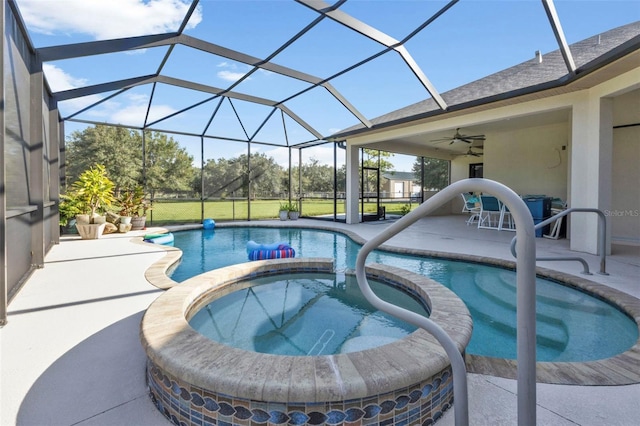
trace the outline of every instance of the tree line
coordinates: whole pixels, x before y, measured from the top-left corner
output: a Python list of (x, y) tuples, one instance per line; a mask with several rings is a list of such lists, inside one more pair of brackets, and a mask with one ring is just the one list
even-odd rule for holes
[[(142, 184), (152, 198), (170, 197), (180, 193), (188, 198), (263, 197), (278, 197), (287, 196), (291, 187), (294, 197), (301, 184), (303, 192), (332, 193), (335, 187), (345, 188), (346, 169), (343, 164), (335, 173), (337, 180), (334, 186), (334, 168), (313, 158), (301, 166), (292, 168), (290, 184), (288, 169), (278, 164), (274, 158), (262, 153), (244, 154), (231, 158), (207, 159), (202, 169), (194, 165), (194, 157), (172, 137), (160, 132), (144, 131), (144, 145), (141, 132), (121, 127), (98, 125), (70, 133), (65, 144), (65, 187), (74, 182), (81, 173), (95, 164), (104, 164), (110, 178), (114, 182), (116, 192)], [(429, 159), (424, 176), (432, 181), (425, 187), (435, 187), (448, 179), (448, 161)], [(380, 167), (381, 171), (393, 170), (393, 164), (388, 160), (393, 154), (365, 149), (363, 164), (367, 167)], [(420, 157), (417, 157), (413, 167), (416, 182), (420, 182)], [(302, 182), (298, 181), (300, 175)]]

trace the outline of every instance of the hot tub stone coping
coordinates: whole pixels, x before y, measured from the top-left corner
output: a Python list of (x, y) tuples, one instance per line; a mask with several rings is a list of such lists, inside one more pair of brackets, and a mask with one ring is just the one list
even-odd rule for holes
[[(614, 304), (636, 322), (639, 336), (634, 346), (617, 356), (601, 360), (588, 362), (537, 362), (536, 382), (541, 383), (590, 386), (605, 385), (623, 385), (640, 383), (640, 369), (636, 368), (640, 360), (640, 299), (618, 290), (589, 280), (585, 278), (538, 266), (535, 271), (539, 277), (550, 279), (575, 288)], [(484, 256), (397, 247), (385, 244), (379, 248), (388, 252), (484, 264), (515, 270), (517, 262)], [(513, 379), (517, 377), (517, 360), (486, 357), (466, 354), (467, 372)], [(167, 255), (150, 267), (145, 275), (150, 283), (162, 289), (170, 288), (179, 284), (166, 276), (166, 272), (178, 262), (182, 254), (180, 250), (172, 247), (160, 246), (167, 251)], [(341, 233), (359, 244), (363, 244), (367, 241), (353, 231), (319, 224), (299, 223), (288, 223), (287, 226)], [(216, 227), (222, 228), (241, 227), (282, 227), (281, 223), (256, 221), (240, 223), (217, 223)], [(202, 229), (201, 223), (169, 227), (171, 231)], [(137, 242), (142, 243), (142, 238), (136, 238)]]
[[(143, 317), (141, 328), (141, 339), (149, 360), (158, 368), (197, 387), (219, 393), (246, 399), (279, 402), (298, 401), (308, 403), (357, 399), (405, 388), (424, 381), (448, 367), (449, 361), (444, 351), (433, 336), (421, 329), (394, 343), (354, 353), (306, 357), (263, 354), (237, 349), (212, 341), (191, 328), (186, 319), (194, 302), (201, 300), (201, 293), (221, 288), (249, 276), (263, 272), (302, 270), (333, 271), (333, 259), (304, 258), (268, 260), (226, 267), (197, 276), (169, 290), (152, 303)], [(432, 308), (431, 318), (450, 334), (458, 349), (463, 352), (471, 337), (472, 322), (470, 314), (463, 302), (452, 292), (434, 281), (423, 276), (385, 265), (371, 265), (366, 268), (373, 274), (390, 280), (399, 273), (398, 282), (410, 280)], [(448, 312), (443, 312), (439, 307), (445, 304)]]

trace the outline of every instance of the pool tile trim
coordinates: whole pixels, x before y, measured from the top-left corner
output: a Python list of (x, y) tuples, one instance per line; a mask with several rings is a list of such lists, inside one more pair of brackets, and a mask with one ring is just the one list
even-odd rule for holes
[[(587, 279), (537, 266), (536, 272), (539, 277), (555, 280), (565, 285), (574, 287), (614, 305), (635, 321), (639, 332), (639, 337), (634, 346), (625, 352), (614, 357), (596, 361), (582, 362), (537, 362), (536, 382), (541, 383), (590, 386), (607, 385), (623, 385), (640, 383), (640, 370), (637, 366), (640, 362), (640, 299), (610, 287), (596, 283)], [(439, 252), (383, 245), (379, 248), (389, 252), (479, 263), (515, 270), (516, 262), (484, 256), (478, 256), (456, 253)], [(517, 377), (517, 364), (515, 360), (493, 358), (466, 354), (467, 372), (514, 379)], [(150, 283), (164, 289), (169, 288), (179, 284), (166, 276), (165, 272), (180, 260), (181, 252), (179, 256), (168, 250), (168, 255), (149, 268), (146, 276)], [(363, 244), (367, 241), (352, 231), (319, 224), (296, 224), (288, 221), (287, 226), (300, 227), (342, 233), (357, 243)], [(219, 223), (217, 227), (279, 227), (283, 225), (273, 222), (248, 222), (244, 223)], [(170, 228), (175, 231), (193, 229), (201, 229), (203, 225), (184, 225)]]

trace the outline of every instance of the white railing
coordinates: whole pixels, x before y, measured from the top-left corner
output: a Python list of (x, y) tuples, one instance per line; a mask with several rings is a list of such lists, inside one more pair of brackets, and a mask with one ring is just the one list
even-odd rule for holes
[[(550, 224), (572, 213), (576, 212), (597, 213), (599, 220), (598, 240), (600, 261), (600, 267), (599, 274), (608, 275), (606, 271), (606, 218), (604, 214), (601, 210), (593, 208), (569, 208), (535, 225), (536, 230), (541, 229)], [(537, 257), (535, 261), (576, 261), (581, 263), (583, 267), (583, 274), (591, 275), (588, 264), (584, 258), (578, 257)], [(511, 240), (511, 252), (514, 257), (517, 258), (516, 242), (517, 236)]]
[(424, 329), (435, 337), (443, 347), (450, 360), (453, 374), (454, 410), (456, 426), (468, 425), (468, 394), (465, 363), (461, 353), (447, 333), (437, 324), (427, 318), (389, 303), (377, 297), (370, 287), (365, 274), (365, 261), (370, 252), (417, 221), (464, 192), (482, 192), (496, 196), (508, 207), (516, 224), (517, 250), (521, 254), (517, 259), (517, 357), (518, 425), (536, 425), (536, 338), (535, 285), (535, 245), (534, 222), (529, 209), (521, 198), (509, 188), (497, 182), (486, 179), (467, 179), (453, 184), (440, 191), (417, 208), (388, 227), (363, 245), (358, 254), (356, 264), (356, 275), (359, 286), (367, 300), (378, 309)]

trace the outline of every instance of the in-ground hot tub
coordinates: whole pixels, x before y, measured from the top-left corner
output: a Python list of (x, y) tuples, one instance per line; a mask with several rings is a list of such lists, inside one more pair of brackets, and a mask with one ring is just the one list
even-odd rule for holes
[[(305, 356), (272, 355), (233, 348), (208, 339), (189, 326), (188, 320), (212, 300), (249, 285), (252, 278), (265, 275), (282, 274), (286, 276), (300, 272), (331, 272), (334, 260), (305, 258), (261, 261), (236, 265), (205, 273), (169, 290), (150, 305), (144, 316), (141, 327), (141, 339), (147, 355), (147, 378), (151, 396), (159, 410), (175, 424), (201, 424), (221, 422), (236, 425), (263, 424), (340, 424), (348, 422), (377, 423), (387, 421), (411, 424), (427, 424), (438, 419), (453, 402), (452, 374), (448, 358), (436, 339), (421, 328), (396, 342), (361, 351), (333, 355)], [(471, 336), (472, 324), (470, 315), (465, 305), (453, 292), (426, 277), (388, 266), (372, 265), (366, 270), (370, 278), (404, 288), (421, 298), (430, 309), (430, 318), (441, 326), (452, 338), (461, 352), (465, 350)]]

